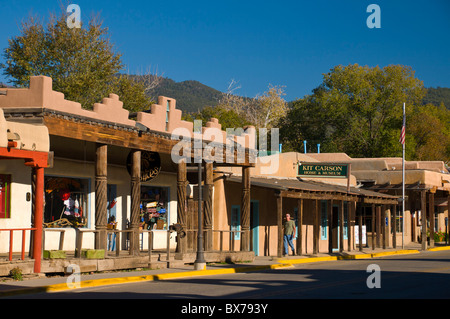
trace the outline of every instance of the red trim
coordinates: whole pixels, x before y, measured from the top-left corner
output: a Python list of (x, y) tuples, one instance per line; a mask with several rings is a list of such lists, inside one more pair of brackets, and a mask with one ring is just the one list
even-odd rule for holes
[(46, 152), (35, 151), (23, 150), (11, 148), (0, 147), (0, 158), (11, 159), (25, 159), (25, 165), (29, 166), (38, 167), (48, 167), (48, 153)]

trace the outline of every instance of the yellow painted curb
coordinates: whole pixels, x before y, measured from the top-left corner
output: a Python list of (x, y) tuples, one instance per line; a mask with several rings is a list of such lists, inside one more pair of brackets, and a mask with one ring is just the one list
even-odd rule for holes
[(272, 265), (255, 266), (231, 268), (215, 269), (207, 269), (194, 271), (178, 272), (144, 276), (124, 277), (111, 278), (82, 281), (76, 285), (72, 283), (63, 283), (41, 287), (40, 291), (51, 292), (84, 288), (108, 285), (112, 285), (145, 281), (168, 280), (186, 277), (205, 276), (223, 274), (239, 273), (262, 270), (285, 268), (293, 266), (289, 264), (276, 264)]
[(429, 251), (439, 251), (450, 250), (450, 246), (446, 246), (444, 247), (437, 247), (426, 249)]
[(295, 259), (281, 259), (277, 261), (283, 264), (295, 264), (310, 263), (324, 261), (346, 260), (361, 259), (368, 259), (373, 258), (393, 255), (400, 254), (412, 254), (421, 253), (417, 250), (397, 250), (397, 251), (374, 253), (361, 254), (341, 256), (332, 256), (318, 257), (314, 257)]

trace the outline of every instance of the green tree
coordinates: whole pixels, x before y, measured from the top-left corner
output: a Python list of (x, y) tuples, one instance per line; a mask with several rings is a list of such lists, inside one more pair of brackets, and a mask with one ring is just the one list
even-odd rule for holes
[(408, 118), (407, 129), (407, 143), (411, 143), (414, 147), (414, 152), (411, 159), (418, 160), (442, 160), (446, 162), (450, 161), (450, 110), (448, 110), (443, 103), (439, 106), (431, 104), (421, 105), (416, 108), (410, 118)]
[(218, 118), (222, 130), (226, 130), (228, 128), (242, 128), (246, 126), (251, 124), (249, 121), (242, 117), (234, 111), (230, 109), (228, 109), (221, 105), (219, 105), (214, 107), (210, 106), (205, 106), (201, 111), (194, 113), (189, 113), (183, 117), (185, 118), (183, 119), (191, 121), (198, 120), (202, 120), (202, 126), (205, 126), (208, 121), (212, 118)]
[(401, 154), (401, 148), (398, 141), (402, 120), (402, 106), (404, 102), (408, 105), (407, 111), (411, 112), (411, 106), (420, 104), (425, 93), (422, 82), (414, 77), (414, 71), (409, 67), (397, 65), (390, 65), (383, 68), (363, 66), (355, 64), (346, 66), (338, 65), (325, 74), (321, 85), (314, 90), (312, 94), (294, 102), (286, 117), (281, 120), (280, 133), (283, 143), (288, 149), (300, 151), (299, 144), (304, 140), (321, 144), (321, 151), (328, 152), (344, 152), (353, 157), (371, 157), (394, 156)]
[(121, 55), (114, 52), (113, 46), (108, 38), (108, 29), (104, 27), (94, 17), (89, 21), (86, 27), (76, 28), (68, 28), (66, 20), (66, 14), (52, 15), (46, 25), (34, 18), (30, 18), (22, 24), (20, 35), (9, 39), (8, 47), (3, 52), (5, 63), (0, 66), (3, 70), (3, 74), (10, 78), (9, 82), (18, 87), (24, 87), (28, 85), (31, 76), (44, 75), (53, 78), (53, 89), (65, 94), (66, 99), (79, 102), (83, 107), (88, 109), (92, 108), (94, 103), (99, 102), (110, 93), (117, 93), (124, 103), (124, 107), (134, 111), (148, 109), (151, 100), (144, 94), (142, 84), (134, 81), (129, 76), (119, 74), (124, 67), (121, 61)]

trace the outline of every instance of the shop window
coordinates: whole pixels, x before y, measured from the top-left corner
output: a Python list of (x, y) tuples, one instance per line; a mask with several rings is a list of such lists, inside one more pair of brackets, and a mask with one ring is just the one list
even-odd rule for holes
[(44, 180), (45, 184), (45, 198), (44, 221), (44, 226), (49, 227), (85, 227), (87, 222), (87, 203), (89, 184), (89, 179), (84, 179), (65, 177), (52, 177), (46, 176)]
[(10, 213), (11, 197), (11, 175), (4, 175), (0, 174), (0, 218), (9, 218), (11, 217)]
[(141, 225), (144, 229), (151, 230), (167, 230), (169, 223), (169, 212), (168, 208), (169, 200), (169, 187), (141, 186)]
[(240, 206), (236, 205), (233, 205), (231, 209), (231, 231), (236, 231), (234, 234), (234, 238), (235, 240), (239, 240), (240, 238)]

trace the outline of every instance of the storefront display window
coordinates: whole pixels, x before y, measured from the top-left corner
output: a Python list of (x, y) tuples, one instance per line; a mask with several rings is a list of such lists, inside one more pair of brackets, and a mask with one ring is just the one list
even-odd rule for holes
[(143, 229), (150, 230), (167, 230), (169, 221), (168, 201), (169, 197), (169, 188), (167, 187), (141, 186), (141, 224)]
[(82, 227), (86, 226), (87, 214), (87, 199), (89, 180), (87, 179), (83, 179), (64, 177), (45, 177), (45, 198), (44, 225), (47, 227)]

